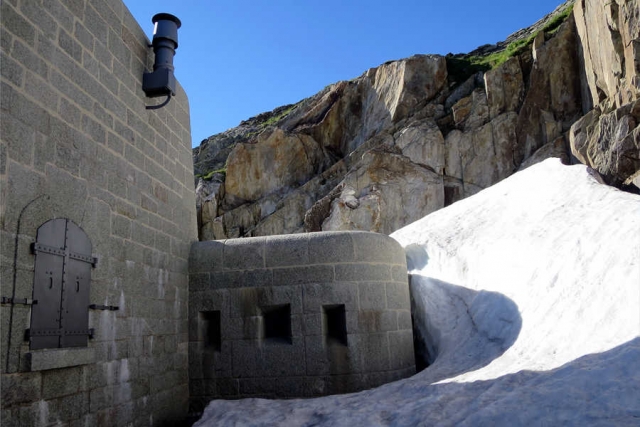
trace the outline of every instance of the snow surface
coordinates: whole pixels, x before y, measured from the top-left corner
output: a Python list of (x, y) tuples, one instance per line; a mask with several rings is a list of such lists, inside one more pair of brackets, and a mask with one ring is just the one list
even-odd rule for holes
[(247, 425), (326, 426), (497, 425), (640, 425), (640, 197), (600, 184), (595, 173), (585, 166), (564, 166), (556, 159), (550, 159), (516, 174), (494, 186), (413, 223), (391, 235), (405, 247), (410, 268), (413, 309), (416, 323), (426, 342), (432, 365), (413, 377), (362, 392), (311, 399), (278, 400), (248, 399), (235, 401), (213, 400), (195, 426)]

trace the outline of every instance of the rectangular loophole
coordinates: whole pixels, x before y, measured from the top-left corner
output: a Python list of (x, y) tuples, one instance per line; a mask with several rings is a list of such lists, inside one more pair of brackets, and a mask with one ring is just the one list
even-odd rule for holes
[(346, 320), (345, 305), (341, 304), (342, 305), (323, 305), (323, 328), (325, 336), (326, 345), (341, 345), (348, 346), (347, 337)]
[(218, 309), (214, 311), (203, 311), (199, 312), (201, 329), (201, 341), (204, 341), (204, 345), (205, 349), (209, 349), (215, 351), (221, 351), (221, 313)]
[(290, 344), (292, 343), (291, 322), (291, 313), (290, 304), (283, 304), (285, 305), (266, 306), (261, 308), (263, 319), (263, 335), (265, 339)]

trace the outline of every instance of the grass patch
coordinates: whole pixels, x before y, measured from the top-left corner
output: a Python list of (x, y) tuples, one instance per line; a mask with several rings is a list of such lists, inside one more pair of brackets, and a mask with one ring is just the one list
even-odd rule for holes
[(278, 114), (271, 117), (259, 125), (260, 127), (264, 127), (272, 125), (274, 125), (278, 122), (283, 119), (296, 108), (297, 105), (292, 105), (291, 107), (283, 111)]
[(224, 168), (223, 168), (211, 171), (205, 174), (196, 174), (195, 177), (198, 178), (202, 178), (203, 180), (210, 181), (216, 173), (217, 174), (222, 174), (226, 176), (226, 171), (227, 171), (226, 167)]
[(470, 55), (447, 55), (447, 66), (449, 74), (454, 82), (461, 83), (480, 70), (484, 72), (497, 67), (505, 62), (510, 58), (522, 54), (530, 47), (537, 36), (542, 31), (550, 35), (554, 34), (571, 13), (574, 5), (570, 5), (568, 8), (554, 16), (544, 25), (542, 29), (525, 38), (513, 41), (503, 50), (482, 56)]

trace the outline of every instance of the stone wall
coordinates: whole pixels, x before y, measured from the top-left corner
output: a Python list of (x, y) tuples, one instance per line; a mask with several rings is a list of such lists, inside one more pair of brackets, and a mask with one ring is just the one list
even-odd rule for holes
[(197, 412), (212, 398), (265, 397), (306, 397), (349, 392), (374, 387), (415, 373), (412, 327), (405, 253), (396, 241), (384, 235), (366, 232), (324, 232), (316, 233), (201, 242), (192, 244), (190, 263), (189, 331), (190, 335), (189, 364), (192, 411)]
[(141, 90), (143, 72), (150, 69), (154, 59), (147, 37), (120, 0), (52, 0), (44, 2), (28, 0), (2, 1), (1, 58), (1, 141), (0, 145), (1, 205), (1, 297), (31, 299), (34, 281), (34, 257), (29, 250), (40, 225), (53, 218), (67, 218), (87, 232), (99, 263), (91, 270), (90, 303), (117, 306), (118, 310), (89, 310), (89, 327), (95, 331), (87, 347), (33, 350), (23, 336), (30, 325), (31, 305), (4, 303), (1, 308), (2, 425), (81, 425), (104, 426), (127, 425), (172, 425), (186, 415), (188, 398), (187, 325), (188, 251), (196, 236), (188, 101), (182, 88), (164, 109), (145, 111), (145, 104), (154, 104)]

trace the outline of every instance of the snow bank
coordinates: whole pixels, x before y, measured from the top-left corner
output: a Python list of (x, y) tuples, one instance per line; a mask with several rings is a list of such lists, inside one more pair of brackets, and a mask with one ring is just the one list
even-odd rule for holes
[(414, 377), (360, 393), (303, 400), (272, 401), (261, 399), (210, 402), (197, 426), (242, 425), (321, 425), (342, 426), (365, 425), (638, 425), (640, 414), (640, 197), (602, 185), (586, 166), (563, 166), (557, 159), (551, 159), (531, 167), (478, 194), (428, 216), (392, 234), (407, 250), (415, 317), (432, 364)]

